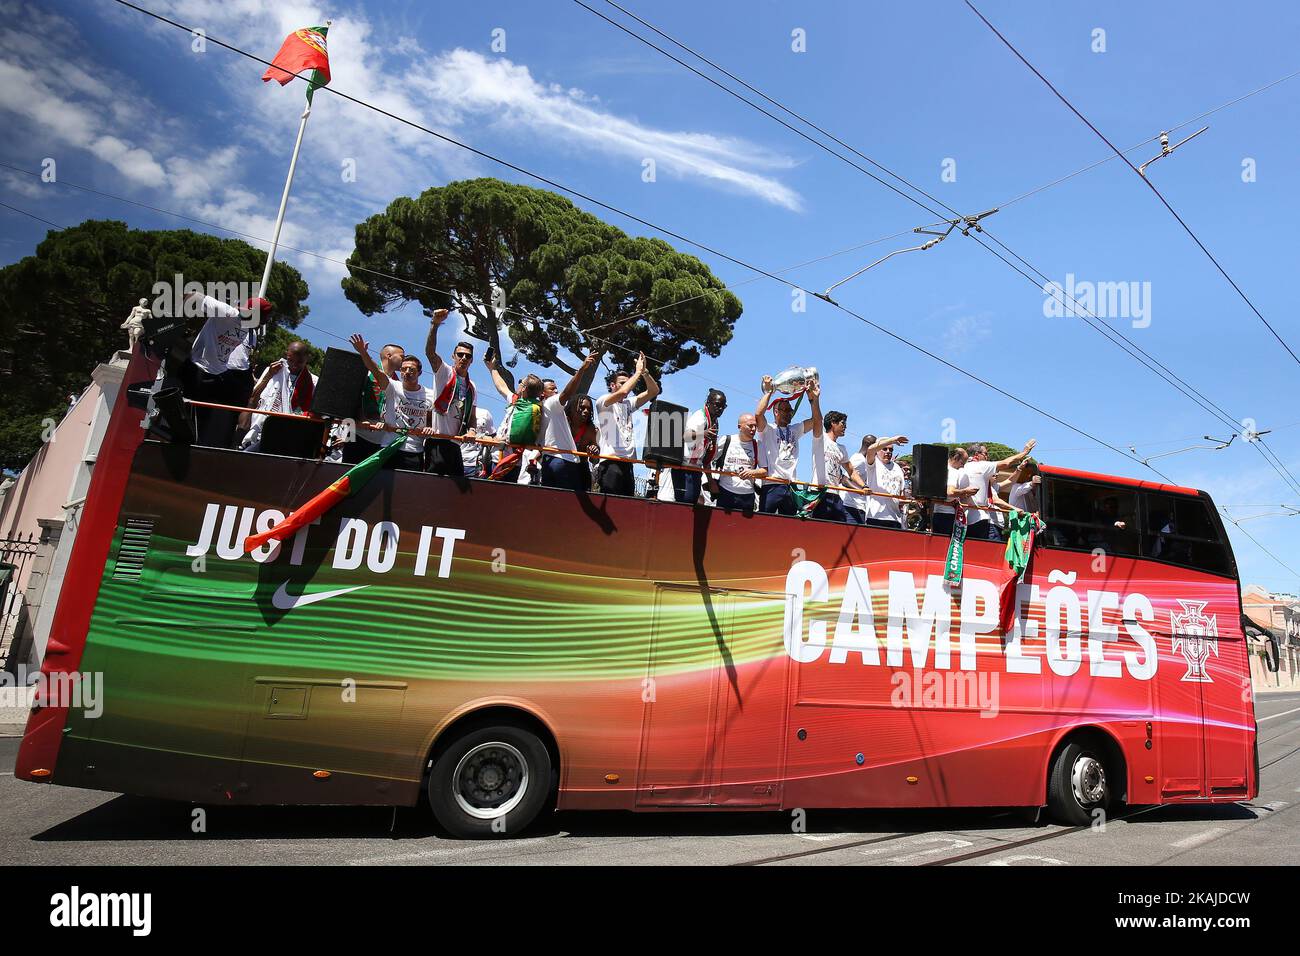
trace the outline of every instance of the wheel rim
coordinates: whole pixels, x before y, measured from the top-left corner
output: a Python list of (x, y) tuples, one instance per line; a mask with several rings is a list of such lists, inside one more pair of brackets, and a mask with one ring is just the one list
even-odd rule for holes
[(1075, 799), (1082, 806), (1099, 804), (1104, 801), (1107, 791), (1107, 786), (1104, 766), (1091, 754), (1082, 754), (1074, 762), (1071, 773), (1071, 784)]
[(521, 802), (529, 786), (528, 764), (521, 752), (511, 744), (500, 741), (478, 744), (465, 754), (458, 763), (453, 774), (453, 791), (457, 804), (464, 812), (478, 819), (493, 819), (509, 812)]

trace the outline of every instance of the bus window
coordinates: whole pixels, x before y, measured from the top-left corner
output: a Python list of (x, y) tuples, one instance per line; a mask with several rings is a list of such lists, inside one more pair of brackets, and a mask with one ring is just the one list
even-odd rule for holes
[(1091, 551), (1100, 549), (1109, 554), (1133, 557), (1139, 555), (1137, 491), (1121, 487), (1068, 480), (1045, 476), (1043, 485), (1046, 490), (1044, 515), (1047, 526), (1047, 544), (1057, 547)]
[(1220, 575), (1232, 575), (1228, 553), (1219, 535), (1218, 526), (1211, 516), (1208, 503), (1200, 499), (1149, 492), (1144, 494), (1145, 516), (1142, 550), (1144, 556), (1191, 567)]

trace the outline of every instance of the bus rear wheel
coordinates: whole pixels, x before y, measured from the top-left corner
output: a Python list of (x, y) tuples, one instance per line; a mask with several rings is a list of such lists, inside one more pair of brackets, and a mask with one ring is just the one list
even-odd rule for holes
[(546, 803), (552, 787), (552, 762), (546, 746), (535, 734), (521, 727), (503, 724), (472, 730), (454, 740), (436, 758), (428, 779), (428, 798), (436, 819), (451, 835), (462, 838), (485, 838), (518, 835), (533, 822)]
[(1112, 783), (1108, 777), (1106, 764), (1101, 753), (1086, 744), (1071, 741), (1058, 753), (1051, 767), (1048, 784), (1048, 805), (1050, 813), (1058, 822), (1075, 826), (1090, 825), (1096, 810), (1100, 809), (1104, 812), (1110, 805), (1112, 797)]

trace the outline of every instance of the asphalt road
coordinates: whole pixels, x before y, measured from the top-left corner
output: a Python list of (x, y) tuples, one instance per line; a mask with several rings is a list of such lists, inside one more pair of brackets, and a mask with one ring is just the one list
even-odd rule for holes
[(1262, 794), (1247, 804), (1124, 810), (1102, 830), (1031, 823), (1018, 813), (991, 811), (810, 811), (805, 832), (795, 833), (787, 813), (561, 813), (533, 836), (510, 841), (458, 842), (440, 836), (427, 809), (329, 808), (208, 808), (205, 833), (193, 833), (191, 805), (30, 784), (12, 777), (18, 738), (0, 738), (0, 850), (7, 864), (320, 864), (713, 865), (1197, 865), (1300, 865), (1300, 693), (1262, 694), (1258, 701)]

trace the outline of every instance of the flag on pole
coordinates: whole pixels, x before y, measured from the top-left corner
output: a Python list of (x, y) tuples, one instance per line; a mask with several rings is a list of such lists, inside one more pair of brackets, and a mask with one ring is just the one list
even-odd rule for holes
[(276, 80), (283, 86), (305, 71), (312, 70), (307, 87), (306, 98), (310, 104), (315, 88), (329, 84), (330, 74), (326, 37), (329, 25), (304, 28), (297, 30), (287, 36), (271, 64), (262, 77), (263, 81)]
[(344, 499), (352, 495), (368, 482), (402, 446), (406, 432), (401, 430), (390, 444), (384, 446), (352, 468), (323, 491), (292, 512), (282, 521), (266, 531), (246, 537), (243, 544), (244, 552), (248, 553), (272, 541), (283, 540), (314, 521)]

